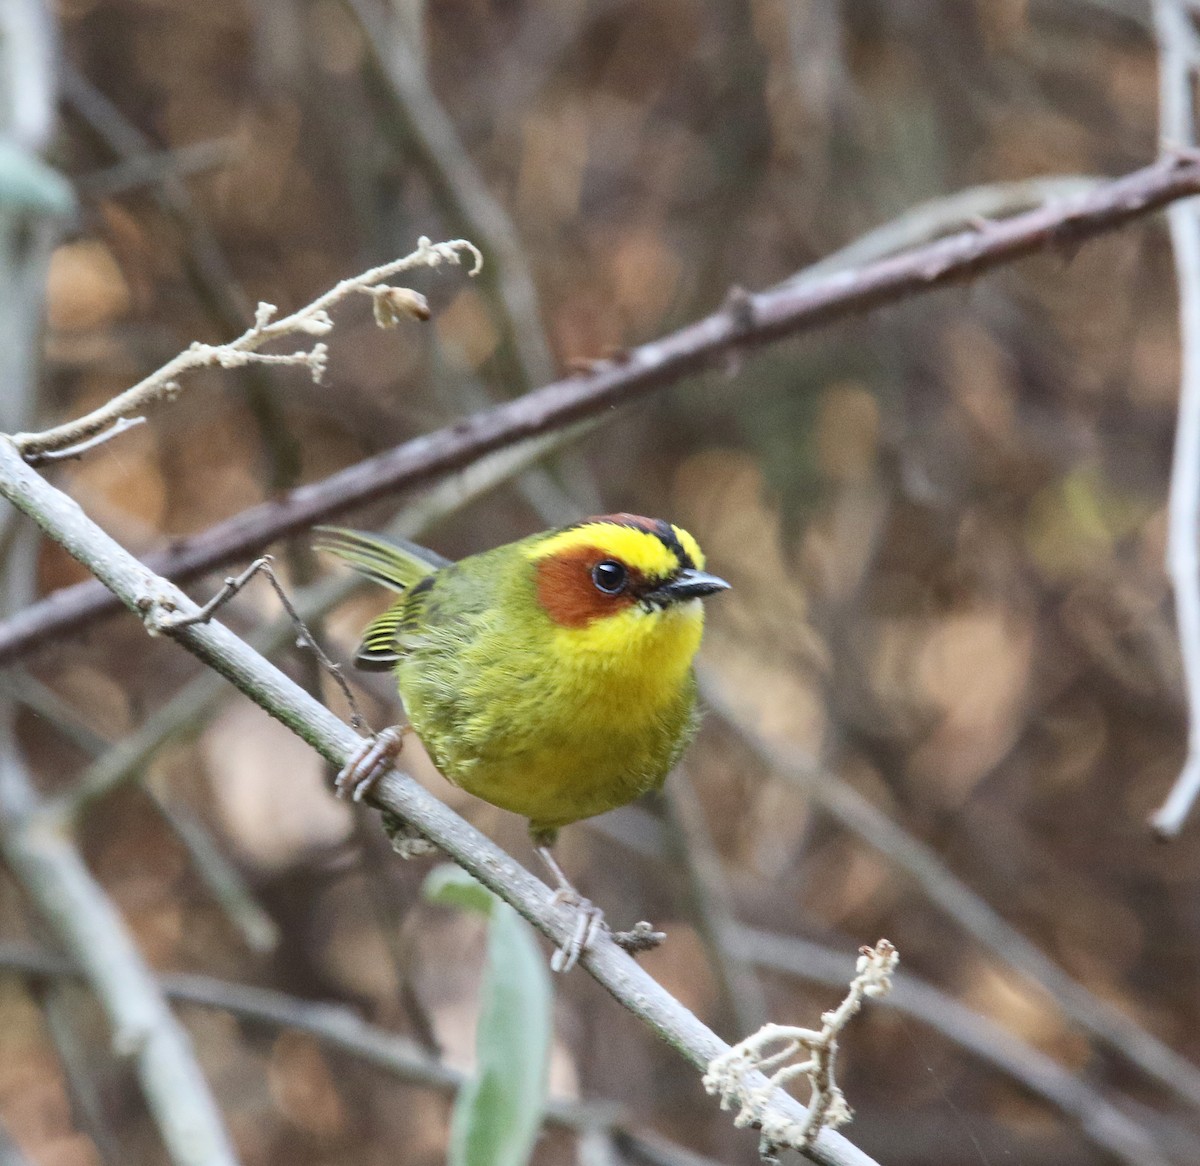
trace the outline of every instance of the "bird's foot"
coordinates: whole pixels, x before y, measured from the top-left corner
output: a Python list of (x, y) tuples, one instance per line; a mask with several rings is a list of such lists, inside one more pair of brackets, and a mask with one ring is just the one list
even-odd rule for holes
[(551, 958), (551, 969), (561, 974), (570, 971), (604, 925), (604, 913), (576, 890), (554, 858), (548, 844), (552, 839), (552, 835), (544, 839), (534, 834), (536, 852), (554, 876), (557, 886), (553, 899), (554, 904), (568, 906), (574, 913), (573, 927), (570, 934)]
[(350, 798), (356, 802), (362, 801), (382, 776), (392, 768), (402, 749), (404, 728), (399, 725), (383, 729), (372, 738), (364, 740), (350, 757), (335, 779), (335, 791), (339, 798)]
[(567, 883), (557, 889), (553, 897), (554, 903), (568, 906), (574, 912), (574, 924), (570, 935), (555, 952), (551, 959), (551, 969), (557, 973), (569, 972), (593, 941), (600, 928), (604, 926), (604, 912), (581, 895)]

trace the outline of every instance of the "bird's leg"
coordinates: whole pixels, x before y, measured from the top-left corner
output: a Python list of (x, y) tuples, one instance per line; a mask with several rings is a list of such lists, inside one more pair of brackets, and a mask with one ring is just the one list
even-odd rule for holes
[(370, 738), (364, 739), (347, 760), (335, 779), (335, 789), (338, 797), (360, 802), (369, 794), (378, 780), (393, 767), (402, 750), (404, 733), (408, 730), (408, 726), (397, 726), (385, 728)]
[(554, 901), (570, 907), (575, 911), (575, 925), (571, 935), (554, 954), (551, 960), (552, 971), (563, 973), (570, 971), (593, 940), (604, 920), (603, 911), (588, 900), (571, 884), (553, 856), (546, 838), (535, 835), (535, 847), (539, 856), (551, 872), (557, 884)]

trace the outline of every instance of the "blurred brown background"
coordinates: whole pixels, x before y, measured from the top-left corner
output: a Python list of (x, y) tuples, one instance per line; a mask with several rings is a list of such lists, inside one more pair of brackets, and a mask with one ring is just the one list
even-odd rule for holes
[[(441, 0), (434, 2), (60, 0), (64, 74), (55, 162), (76, 185), (83, 210), (50, 265), (40, 418), (47, 423), (97, 405), (195, 340), (230, 339), (259, 299), (293, 310), (348, 274), (410, 251), (418, 236), (472, 238), (489, 266), (475, 282), (453, 268), (413, 276), (435, 310), (432, 322), (379, 331), (364, 300), (340, 308), (324, 387), (297, 372), (203, 374), (139, 428), (54, 475), (121, 542), (144, 551), (559, 373), (664, 333), (720, 305), (731, 285), (758, 288), (782, 279), (913, 206), (976, 184), (1123, 173), (1156, 152), (1156, 58), (1147, 4), (1114, 0)], [(573, 516), (620, 509), (667, 516), (690, 529), (735, 590), (711, 604), (704, 658), (715, 704), (672, 799), (565, 831), (560, 859), (619, 925), (649, 917), (671, 937), (645, 965), (729, 1040), (760, 1019), (812, 1024), (840, 993), (782, 970), (739, 966), (753, 945), (710, 934), (702, 901), (723, 891), (740, 922), (847, 953), (886, 934), (910, 971), (991, 1020), (1121, 1107), (1177, 1162), (1200, 1161), (1196, 1108), (1066, 1018), (1058, 1002), (965, 932), (892, 860), (837, 823), (747, 743), (747, 733), (865, 794), (1083, 987), (1192, 1060), (1200, 1057), (1200, 822), (1169, 847), (1152, 843), (1145, 822), (1180, 768), (1187, 730), (1163, 559), (1166, 498), (1179, 371), (1171, 249), (1160, 218), (1062, 255), (1052, 254), (800, 339), (665, 392), (585, 438), (539, 485)], [(278, 927), (278, 945), (255, 952), (219, 905), (156, 803), (134, 785), (90, 811), (85, 853), (157, 970), (189, 970), (355, 1005), (379, 1025), (415, 1034), (425, 1017), (452, 1064), (469, 1065), (481, 930), (471, 921), (419, 902), (427, 862), (393, 861), (372, 816), (358, 824), (326, 794), (317, 757), (233, 693), (200, 727), (168, 740), (144, 775), (149, 788), (207, 831)], [(448, 1102), (297, 1035), (186, 1007), (182, 1012), (244, 1161), (254, 1166), (441, 1162)], [(885, 1164), (1114, 1162), (1074, 1118), (923, 1022), (871, 1006), (846, 1037), (841, 1081), (858, 1113), (847, 1135)], [(158, 1137), (85, 992), (65, 1003), (99, 1111), (89, 1116), (69, 1082), (36, 984), (0, 976), (0, 1120), (38, 1166), (163, 1161)], [(756, 1162), (755, 1137), (733, 1129), (684, 1064), (579, 972), (558, 981), (555, 1093), (625, 1104), (633, 1123), (721, 1163)], [(45, 700), (19, 727), (46, 789), (66, 788), (89, 760), (77, 727), (116, 741), (198, 673), (195, 661), (119, 616), (28, 658)], [(457, 556), (546, 526), (526, 486), (501, 488), (429, 533), (438, 551)], [(524, 861), (532, 861), (521, 823), (434, 782), (433, 788)], [(324, 632), (343, 653), (382, 597), (368, 592), (331, 616)], [(41, 939), (13, 883), (0, 879), (0, 934)], [(278, 613), (265, 585), (238, 602), (230, 619), (243, 631)], [(63, 551), (43, 549), (38, 582), (47, 591), (83, 577)], [(538, 1145), (538, 1166), (583, 1160), (576, 1138), (558, 1130)], [(294, 585), (323, 569), (301, 545), (277, 549)], [(688, 878), (680, 847), (719, 859), (719, 883)], [(396, 502), (352, 515), (354, 525), (381, 526)], [(537, 303), (507, 312), (526, 275)], [(286, 667), (312, 680), (308, 662), (284, 653)], [(377, 725), (395, 712), (369, 697)]]

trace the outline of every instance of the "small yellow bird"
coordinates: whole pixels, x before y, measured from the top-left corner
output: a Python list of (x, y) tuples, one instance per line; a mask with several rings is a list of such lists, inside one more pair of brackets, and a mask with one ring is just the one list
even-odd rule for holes
[[(621, 513), (591, 518), (568, 527), (538, 534), (452, 563), (418, 547), (339, 528), (320, 528), (317, 546), (335, 554), (376, 582), (403, 594), (366, 628), (354, 662), (363, 669), (393, 671), (409, 722), (440, 772), (453, 783), (496, 806), (526, 816), (535, 845), (560, 883), (560, 898), (582, 904), (592, 918), (579, 946), (583, 947), (600, 914), (577, 895), (549, 853), (559, 827), (621, 806), (661, 784), (695, 731), (697, 692), (692, 667), (705, 620), (701, 599), (730, 585), (704, 570), (705, 558), (691, 534), (665, 521)], [(360, 798), (396, 758), (402, 739), (398, 730), (387, 730), (359, 751), (339, 776), (339, 791)]]

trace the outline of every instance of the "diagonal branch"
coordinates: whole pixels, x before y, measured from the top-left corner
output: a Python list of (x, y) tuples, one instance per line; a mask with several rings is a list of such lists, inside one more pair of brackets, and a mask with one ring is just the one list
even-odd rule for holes
[[(1181, 156), (1168, 158), (1079, 195), (894, 256), (798, 285), (783, 284), (759, 294), (740, 293), (734, 304), (665, 337), (633, 349), (618, 359), (598, 362), (589, 373), (562, 379), (503, 405), (479, 413), (248, 510), (148, 560), (156, 571), (182, 582), (237, 559), (253, 555), (273, 541), (388, 494), (418, 485), (466, 464), (489, 451), (636, 400), (722, 362), (733, 352), (758, 347), (967, 278), (1054, 246), (1070, 248), (1090, 238), (1117, 229), (1172, 202), (1200, 192), (1200, 161)], [(95, 582), (65, 588), (0, 625), (0, 663), (119, 607), (118, 602)]]
[[(85, 516), (81, 508), (26, 465), (11, 439), (0, 437), (0, 494), (35, 520), (42, 530), (86, 566), (134, 612), (140, 616), (151, 634), (165, 634), (175, 613), (192, 614), (199, 608), (177, 588), (149, 570)], [(572, 915), (545, 886), (409, 776), (392, 771), (378, 783), (369, 799), (378, 807), (401, 817), (512, 906), (538, 930), (560, 946), (575, 929)], [(180, 644), (225, 677), (334, 764), (341, 767), (361, 740), (342, 722), (226, 628), (215, 622), (188, 626), (171, 634)], [(696, 1066), (702, 1069), (729, 1047), (605, 935), (601, 935), (583, 955), (579, 963), (621, 1003)], [(808, 1148), (808, 1157), (824, 1166), (874, 1166), (872, 1159), (844, 1138), (827, 1130)], [(808, 1111), (784, 1093), (775, 1094), (770, 1109), (770, 1119), (803, 1125)]]

